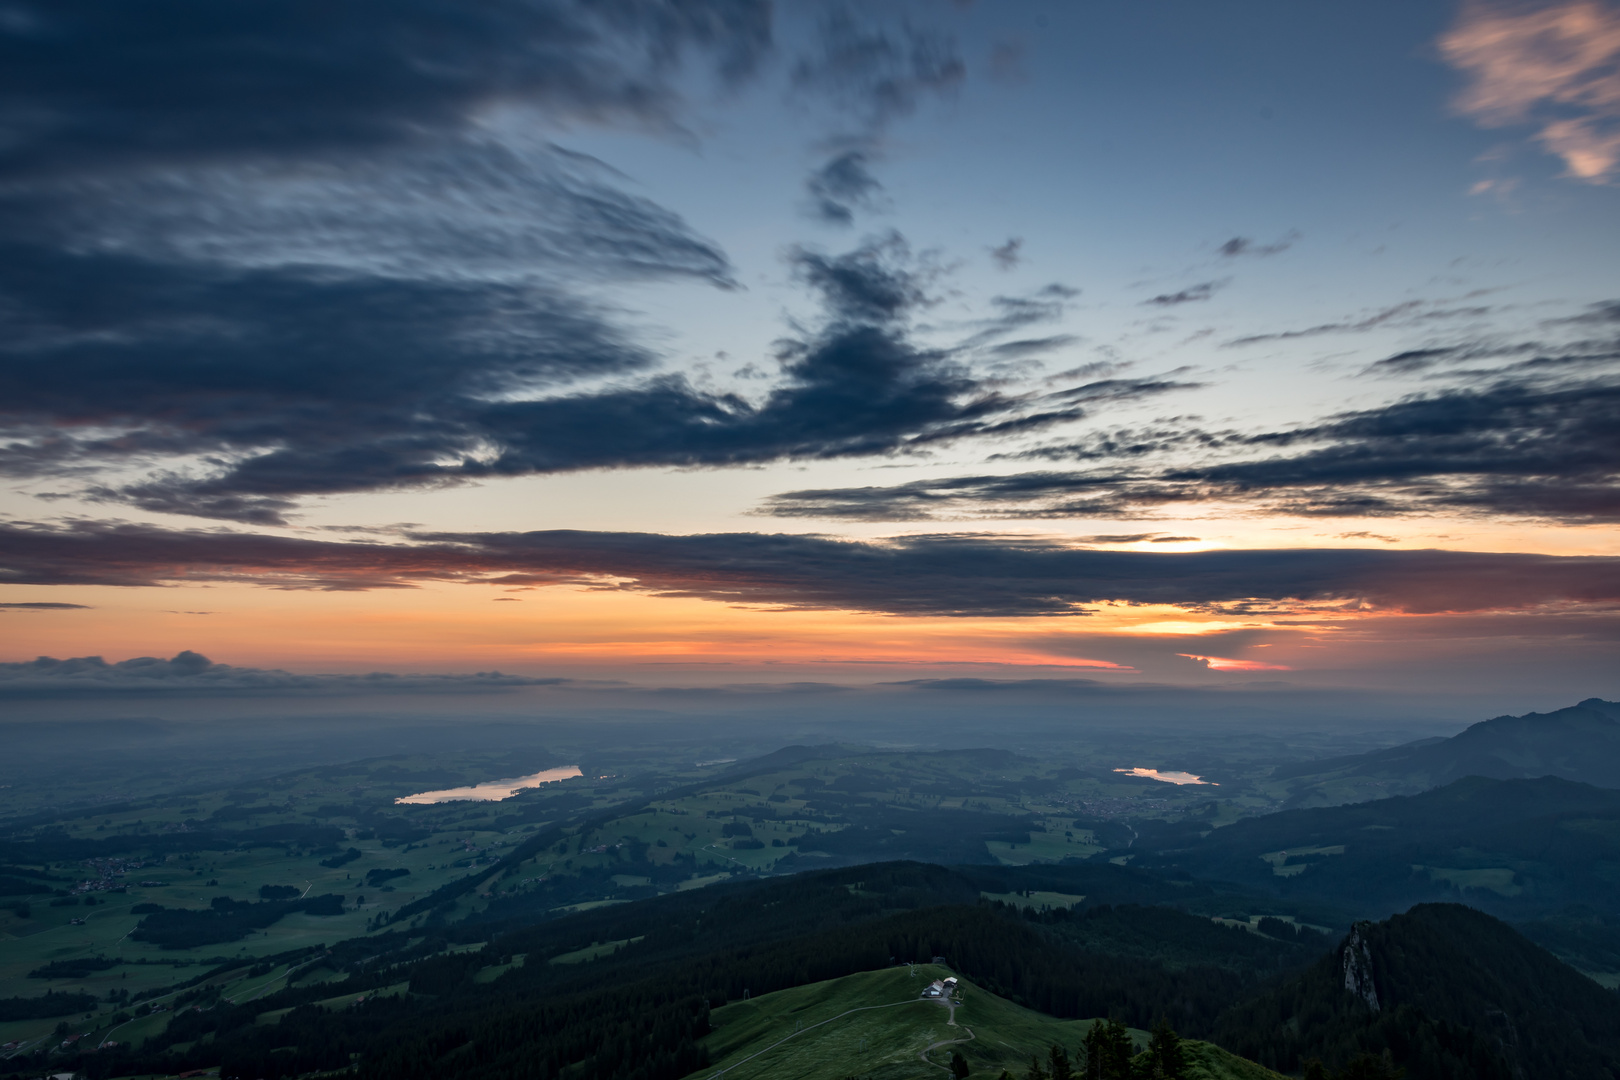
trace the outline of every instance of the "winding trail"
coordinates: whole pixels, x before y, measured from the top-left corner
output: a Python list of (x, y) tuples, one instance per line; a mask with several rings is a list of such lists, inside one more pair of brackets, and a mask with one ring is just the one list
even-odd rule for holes
[[(967, 1031), (968, 1035), (967, 1039), (951, 1039), (939, 1041), (929, 1045), (919, 1053), (919, 1059), (926, 1064), (941, 1068), (949, 1074), (951, 1070), (948, 1065), (943, 1065), (929, 1059), (928, 1055), (935, 1050), (943, 1046), (954, 1045), (973, 1041), (977, 1036), (965, 1025), (961, 1025), (963, 1030)], [(935, 999), (949, 1010), (949, 1017), (947, 1021), (947, 1026), (957, 1026), (954, 1016), (958, 1003), (949, 999)]]

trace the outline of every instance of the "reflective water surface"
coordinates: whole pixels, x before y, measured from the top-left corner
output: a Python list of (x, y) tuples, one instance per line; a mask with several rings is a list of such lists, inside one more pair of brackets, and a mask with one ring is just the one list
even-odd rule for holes
[(1220, 786), (1211, 781), (1206, 781), (1196, 775), (1185, 772), (1175, 771), (1162, 771), (1139, 767), (1133, 768), (1117, 768), (1112, 771), (1156, 780), (1179, 785), (1196, 785), (1207, 784), (1211, 786)]
[(472, 786), (424, 792), (394, 799), (396, 804), (430, 804), (454, 801), (496, 801), (508, 798), (523, 790), (544, 784), (581, 776), (582, 772), (577, 765), (544, 770), (524, 777), (495, 780)]

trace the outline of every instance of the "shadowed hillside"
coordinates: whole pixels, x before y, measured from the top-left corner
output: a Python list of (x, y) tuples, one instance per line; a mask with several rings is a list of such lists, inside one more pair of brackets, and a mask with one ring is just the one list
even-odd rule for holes
[(1230, 1050), (1284, 1071), (1298, 1071), (1310, 1057), (1339, 1067), (1360, 1053), (1389, 1050), (1396, 1064), (1406, 1068), (1408, 1080), (1470, 1080), (1501, 1077), (1609, 1080), (1620, 1068), (1620, 1002), (1608, 992), (1490, 916), (1459, 905), (1429, 903), (1380, 923), (1358, 923), (1337, 950), (1299, 976), (1231, 1010), (1218, 1024), (1215, 1039)]

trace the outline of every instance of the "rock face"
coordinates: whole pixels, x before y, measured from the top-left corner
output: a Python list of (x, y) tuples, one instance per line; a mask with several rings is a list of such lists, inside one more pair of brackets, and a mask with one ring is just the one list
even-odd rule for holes
[(1356, 923), (1341, 948), (1341, 960), (1345, 988), (1349, 993), (1362, 999), (1374, 1013), (1379, 1012), (1380, 1006), (1373, 977), (1371, 953), (1364, 933), (1371, 923)]

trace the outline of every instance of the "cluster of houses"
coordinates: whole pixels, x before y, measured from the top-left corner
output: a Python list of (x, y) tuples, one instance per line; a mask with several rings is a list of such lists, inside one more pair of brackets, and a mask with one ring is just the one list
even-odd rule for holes
[(935, 980), (928, 987), (924, 989), (921, 996), (925, 998), (950, 998), (958, 986), (958, 979), (954, 977), (948, 977), (942, 980)]
[[(125, 883), (116, 879), (124, 877), (127, 871), (141, 868), (148, 865), (143, 861), (118, 858), (86, 859), (86, 865), (99, 876), (79, 882), (70, 890), (74, 894), (102, 891), (117, 891), (126, 888)], [(165, 884), (161, 882), (155, 883), (141, 882), (140, 885)]]

